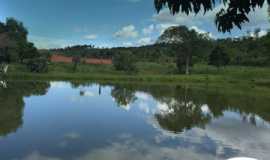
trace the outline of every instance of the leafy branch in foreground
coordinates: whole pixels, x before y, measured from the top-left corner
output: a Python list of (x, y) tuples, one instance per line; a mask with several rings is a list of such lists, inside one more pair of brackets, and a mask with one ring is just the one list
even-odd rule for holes
[(219, 0), (221, 1), (213, 0), (155, 0), (154, 2), (156, 10), (159, 12), (165, 7), (168, 7), (172, 14), (174, 15), (177, 13), (184, 13), (188, 15), (191, 13), (195, 13), (196, 14), (202, 11), (205, 13), (210, 11), (214, 9), (217, 5), (217, 3), (219, 4), (223, 3), (226, 8), (224, 7), (216, 14), (216, 18), (215, 22), (217, 27), (220, 32), (230, 32), (236, 25), (240, 30), (241, 28), (243, 23), (249, 22), (248, 14), (253, 10), (256, 8), (262, 8), (266, 1), (270, 6), (270, 0)]

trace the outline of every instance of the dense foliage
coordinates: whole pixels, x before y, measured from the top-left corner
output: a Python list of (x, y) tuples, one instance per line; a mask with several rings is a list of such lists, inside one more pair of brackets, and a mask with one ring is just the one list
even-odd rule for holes
[(219, 46), (215, 47), (213, 51), (211, 53), (209, 57), (209, 65), (213, 65), (219, 68), (219, 67), (224, 66), (229, 64), (230, 60), (228, 55), (225, 51), (223, 47)]
[(135, 66), (136, 61), (135, 56), (131, 53), (133, 52), (127, 51), (122, 51), (114, 55), (113, 60), (113, 64), (116, 70), (130, 72), (136, 72), (137, 68), (136, 70), (136, 64)]
[(48, 72), (48, 62), (46, 58), (42, 57), (37, 57), (39, 58), (34, 58), (27, 60), (26, 65), (29, 71), (32, 72), (39, 73), (43, 73)]
[(19, 63), (26, 64), (27, 67), (30, 71), (35, 72), (43, 72), (47, 70), (47, 60), (46, 58), (42, 58), (41, 55), (38, 50), (34, 45), (33, 43), (27, 41), (28, 30), (24, 27), (23, 23), (18, 21), (13, 18), (7, 18), (6, 22), (4, 23), (0, 22), (0, 63)]
[(24, 27), (23, 23), (16, 20), (12, 18), (7, 18), (6, 23), (1, 23), (0, 21), (0, 40), (1, 46), (0, 44), (1, 54), (1, 61), (19, 62), (23, 62), (26, 58), (27, 59), (40, 56), (37, 50), (32, 43), (28, 42), (27, 38), (28, 32), (26, 28)]
[[(206, 34), (200, 34), (194, 30), (190, 30), (185, 26), (179, 26), (177, 27), (171, 27), (166, 30), (165, 31), (159, 38), (157, 42), (158, 43), (162, 43), (166, 45), (171, 45), (174, 49), (176, 52), (176, 62), (179, 72), (183, 72), (183, 68), (185, 68), (185, 73), (188, 74), (190, 73), (190, 67), (192, 63), (193, 55), (202, 51), (201, 47), (202, 48), (210, 48), (211, 46), (211, 42), (210, 37)], [(205, 49), (204, 50), (204, 51), (209, 52), (209, 50)]]
[(73, 71), (75, 72), (76, 71), (78, 66), (81, 61), (81, 60), (80, 56), (75, 56), (72, 58), (73, 66)]

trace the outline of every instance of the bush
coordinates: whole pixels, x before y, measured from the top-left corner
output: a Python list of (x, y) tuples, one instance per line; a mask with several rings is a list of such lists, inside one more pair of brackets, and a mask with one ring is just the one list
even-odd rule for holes
[(73, 66), (73, 71), (76, 72), (78, 66), (81, 61), (81, 60), (80, 56), (76, 56), (72, 58)]
[(26, 64), (27, 68), (30, 72), (41, 73), (49, 72), (48, 71), (48, 62), (47, 58), (41, 57), (37, 58), (35, 58), (27, 60)]
[(135, 64), (136, 62), (135, 56), (131, 53), (133, 52), (127, 51), (122, 51), (118, 53), (113, 56), (113, 64), (116, 70), (120, 71), (131, 72), (137, 72), (137, 69)]
[[(178, 73), (182, 74), (186, 72), (186, 70), (187, 64), (186, 66), (187, 61), (187, 57), (188, 55), (183, 54), (185, 53), (180, 54), (182, 53), (178, 54), (177, 53), (176, 61), (176, 65), (178, 72)], [(192, 56), (190, 56), (189, 61), (189, 66), (187, 67), (192, 68), (194, 64), (192, 60)]]
[(224, 66), (229, 64), (230, 60), (230, 58), (227, 52), (225, 52), (224, 48), (220, 46), (217, 46), (217, 48), (216, 46), (210, 55), (209, 58), (209, 65), (213, 65), (219, 68), (219, 67)]

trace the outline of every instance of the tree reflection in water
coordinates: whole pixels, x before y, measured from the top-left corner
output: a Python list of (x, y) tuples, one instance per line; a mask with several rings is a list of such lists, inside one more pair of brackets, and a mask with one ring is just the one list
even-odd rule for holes
[(126, 86), (117, 85), (115, 86), (114, 86), (111, 92), (111, 96), (115, 99), (116, 103), (120, 106), (125, 107), (130, 106), (128, 105), (136, 101), (136, 98), (135, 93), (133, 89)]
[(0, 136), (6, 136), (11, 133), (16, 132), (18, 128), (20, 128), (23, 124), (23, 116), (24, 102), (23, 98), (26, 97), (33, 95), (42, 95), (46, 94), (48, 88), (49, 88), (50, 84), (47, 82), (28, 82), (13, 81), (9, 82), (6, 82), (7, 86), (4, 88), (0, 88)]
[(203, 111), (200, 104), (198, 104), (194, 103), (189, 90), (188, 86), (183, 87), (177, 86), (175, 90), (179, 93), (178, 96), (172, 99), (171, 102), (164, 102), (166, 103), (168, 107), (168, 111), (156, 113), (155, 116), (159, 124), (162, 128), (175, 133), (183, 132), (184, 130), (188, 130), (196, 126), (202, 127), (206, 124), (211, 120), (211, 116), (208, 114), (203, 113)]
[(265, 121), (270, 121), (270, 110), (269, 106), (270, 98), (269, 96), (255, 93), (256, 91), (251, 92), (238, 90), (235, 91), (230, 88), (204, 87), (200, 87), (184, 85), (183, 86), (149, 85), (119, 84), (114, 86), (111, 92), (112, 97), (115, 98), (116, 103), (120, 106), (128, 106), (136, 101), (136, 92), (143, 92), (149, 94), (157, 101), (167, 106), (167, 110), (162, 110), (154, 114), (154, 116), (161, 128), (171, 132), (178, 133), (195, 127), (199, 127), (203, 128), (214, 119), (221, 118), (226, 111), (238, 112), (242, 119), (242, 120), (251, 124), (256, 125), (259, 118)]

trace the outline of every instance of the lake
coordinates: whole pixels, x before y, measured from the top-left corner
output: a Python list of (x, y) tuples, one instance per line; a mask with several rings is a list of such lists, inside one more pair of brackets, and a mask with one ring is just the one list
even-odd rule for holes
[(268, 160), (270, 156), (270, 92), (265, 92), (256, 91), (252, 92), (235, 88), (210, 87), (206, 85), (197, 86), (189, 85), (158, 85), (136, 84), (106, 84), (70, 82), (46, 82), (24, 81), (7, 81), (7, 88), (0, 88), (0, 160), (108, 160), (219, 160), (223, 160), (233, 157), (243, 156), (257, 158), (263, 160)]

